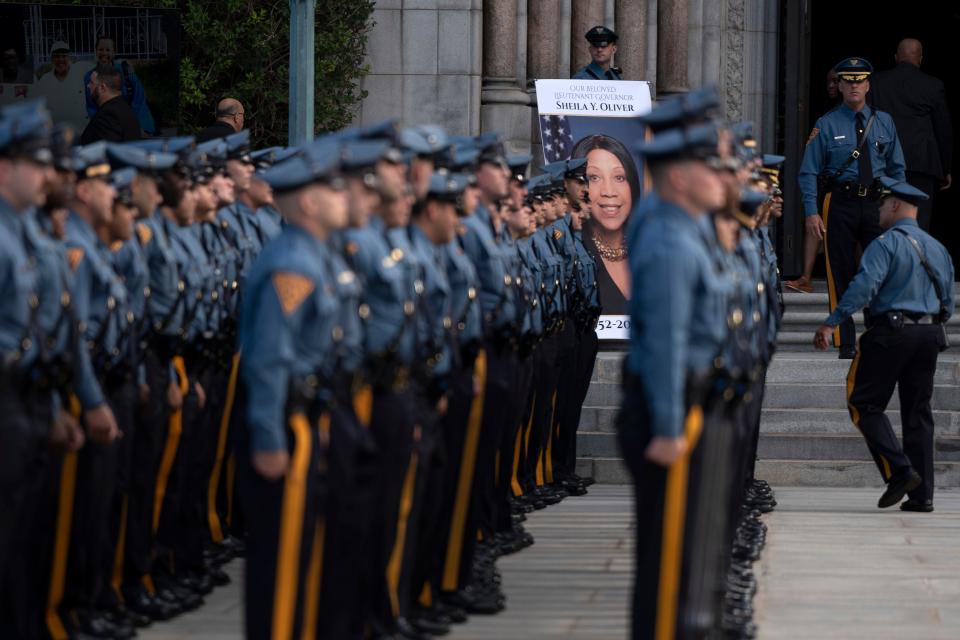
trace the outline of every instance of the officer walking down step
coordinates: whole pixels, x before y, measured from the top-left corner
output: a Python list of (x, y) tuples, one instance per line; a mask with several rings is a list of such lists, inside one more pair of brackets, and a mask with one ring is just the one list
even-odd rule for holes
[[(872, 109), (866, 102), (872, 65), (862, 58), (847, 58), (836, 66), (843, 103), (818, 119), (808, 139), (798, 177), (808, 233), (818, 239), (824, 239), (830, 306), (832, 312), (856, 272), (856, 244), (864, 250), (881, 232), (877, 219), (877, 177), (886, 176), (905, 181), (904, 157), (892, 117), (887, 113)], [(841, 359), (853, 359), (855, 350), (855, 326), (852, 319), (846, 319), (834, 333), (834, 346), (839, 347)]]
[[(813, 343), (820, 350), (827, 349), (829, 333), (863, 307), (867, 330), (862, 336), (847, 378), (847, 402), (852, 421), (860, 430), (887, 486), (877, 505), (883, 509), (899, 503), (906, 494), (910, 498), (899, 506), (904, 511), (933, 512), (934, 475), (933, 462), (934, 424), (931, 403), (938, 353), (947, 348), (945, 324), (954, 311), (954, 268), (946, 248), (917, 226), (918, 203), (929, 196), (904, 181), (883, 177), (879, 221), (886, 231), (864, 250), (860, 270), (830, 316), (817, 331)], [(884, 412), (895, 386), (899, 385), (903, 435), (902, 448)]]

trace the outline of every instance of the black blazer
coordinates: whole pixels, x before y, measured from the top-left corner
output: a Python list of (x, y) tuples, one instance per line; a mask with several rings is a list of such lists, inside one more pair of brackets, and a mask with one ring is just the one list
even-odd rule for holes
[(103, 140), (111, 142), (121, 142), (133, 140), (138, 140), (142, 138), (140, 125), (136, 115), (132, 109), (122, 96), (117, 96), (100, 106), (97, 112), (90, 121), (80, 137), (80, 144), (84, 145)]
[(893, 117), (904, 153), (907, 171), (923, 173), (940, 179), (951, 172), (953, 135), (943, 82), (925, 73), (918, 67), (906, 62), (900, 62), (894, 68), (873, 74), (871, 78), (871, 92), (876, 108), (887, 112)]

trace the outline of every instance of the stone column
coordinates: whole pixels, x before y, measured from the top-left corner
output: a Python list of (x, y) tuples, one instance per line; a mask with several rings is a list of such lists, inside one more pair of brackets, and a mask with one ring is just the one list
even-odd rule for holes
[[(584, 36), (592, 27), (604, 24), (605, 12), (605, 0), (573, 0), (572, 5), (571, 34), (571, 53), (570, 70), (571, 76), (580, 69), (590, 63), (591, 59), (588, 49), (588, 43)], [(618, 64), (615, 58), (614, 64)]]
[(509, 150), (529, 149), (530, 113), (528, 94), (517, 85), (518, 34), (517, 29), (517, 0), (485, 0), (483, 14), (483, 71), (481, 101), (481, 127), (483, 131), (496, 131), (502, 134)]
[(539, 167), (543, 163), (542, 146), (536, 109), (537, 102), (534, 81), (538, 79), (548, 79), (557, 77), (557, 61), (560, 54), (560, 25), (562, 4), (560, 0), (529, 0), (527, 7), (527, 60), (528, 90), (532, 107), (531, 134), (531, 150), (534, 166)]
[(657, 70), (657, 93), (658, 97), (687, 92), (689, 88), (687, 75), (688, 69), (688, 21), (687, 0), (659, 0), (657, 22), (658, 27)]
[(616, 0), (616, 25), (615, 30), (619, 38), (615, 63), (623, 69), (623, 77), (627, 80), (652, 80), (646, 77), (647, 64), (646, 45), (648, 19), (646, 2), (638, 2), (634, 0)]

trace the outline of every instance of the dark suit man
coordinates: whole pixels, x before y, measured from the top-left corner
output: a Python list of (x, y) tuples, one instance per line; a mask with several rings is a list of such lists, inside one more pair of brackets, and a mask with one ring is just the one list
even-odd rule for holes
[(233, 98), (225, 98), (218, 103), (216, 114), (216, 122), (198, 134), (196, 138), (198, 143), (228, 136), (239, 132), (243, 129), (245, 113), (243, 106), (239, 101)]
[(111, 142), (120, 142), (142, 139), (142, 134), (138, 119), (134, 111), (122, 96), (121, 89), (121, 77), (119, 71), (112, 65), (99, 64), (91, 74), (87, 87), (92, 98), (98, 106), (98, 110), (80, 136), (80, 144), (84, 145), (103, 140)]
[(898, 63), (894, 68), (874, 75), (873, 92), (875, 107), (892, 115), (900, 138), (906, 162), (906, 176), (908, 183), (931, 196), (919, 205), (918, 222), (922, 229), (929, 231), (934, 191), (951, 186), (952, 142), (952, 129), (943, 82), (921, 71), (922, 44), (916, 39), (906, 39), (900, 42), (895, 58)]

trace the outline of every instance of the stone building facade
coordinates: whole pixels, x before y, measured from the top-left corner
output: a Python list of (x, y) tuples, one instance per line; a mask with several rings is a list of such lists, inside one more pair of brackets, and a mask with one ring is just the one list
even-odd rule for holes
[(363, 85), (368, 94), (356, 118), (362, 125), (398, 115), (404, 124), (437, 122), (456, 134), (474, 134), (491, 130), (503, 132), (511, 150), (536, 150), (534, 79), (565, 78), (590, 61), (584, 34), (598, 23), (614, 28), (620, 38), (615, 64), (623, 68), (625, 79), (650, 81), (658, 97), (713, 83), (719, 87), (728, 120), (754, 120), (762, 140), (774, 141), (777, 113), (780, 0), (377, 0), (368, 48), (370, 71)]

